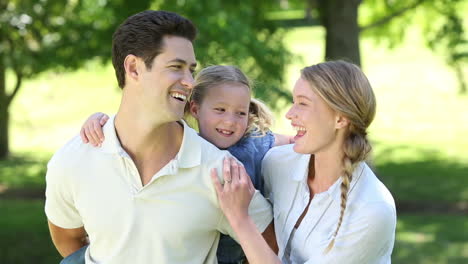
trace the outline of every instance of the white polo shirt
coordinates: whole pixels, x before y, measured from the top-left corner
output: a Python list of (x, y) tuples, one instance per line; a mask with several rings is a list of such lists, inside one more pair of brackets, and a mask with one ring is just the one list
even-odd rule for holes
[(323, 253), (330, 242), (337, 226), (340, 213), (342, 178), (338, 179), (327, 191), (315, 195), (311, 201), (307, 212), (298, 228), (293, 227), (308, 205), (310, 195), (307, 180), (310, 155), (299, 154), (293, 151), (293, 145), (285, 145), (273, 148), (265, 156), (262, 166), (262, 172), (265, 179), (265, 195), (273, 203), (275, 231), (279, 249), (279, 256), (283, 263), (288, 264), (321, 263), (321, 264), (336, 263), (358, 264), (391, 263), (391, 255), (394, 244), (396, 223), (396, 213), (394, 201), (390, 193), (364, 162), (360, 163), (353, 174), (342, 225), (337, 235), (334, 246), (327, 254)]
[[(198, 136), (196, 132), (184, 123), (184, 133), (181, 148), (175, 159), (170, 162), (153, 176), (152, 180), (143, 187), (135, 164), (121, 146), (115, 132), (114, 121), (112, 117), (103, 128), (106, 139), (101, 148), (96, 148), (82, 142), (78, 135), (57, 152), (48, 163), (45, 213), (53, 224), (63, 228), (76, 228), (84, 226), (89, 236), (90, 245), (86, 252), (86, 263), (159, 263), (216, 263), (216, 252), (220, 233), (235, 235), (219, 206), (215, 190), (210, 178), (210, 169), (214, 167), (218, 169), (218, 174), (222, 179), (222, 160), (230, 153), (218, 149), (210, 143)], [(272, 220), (271, 206), (257, 190), (249, 208), (249, 212), (261, 233)]]

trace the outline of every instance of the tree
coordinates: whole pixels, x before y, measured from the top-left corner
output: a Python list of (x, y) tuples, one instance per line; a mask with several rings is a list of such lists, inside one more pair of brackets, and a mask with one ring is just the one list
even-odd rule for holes
[[(131, 15), (149, 8), (174, 11), (192, 19), (198, 27), (200, 33), (195, 45), (198, 60), (202, 66), (221, 63), (238, 65), (254, 79), (264, 81), (257, 83), (256, 96), (274, 101), (281, 97), (290, 98), (290, 94), (281, 87), (284, 68), (290, 57), (282, 41), (284, 33), (274, 22), (265, 19), (263, 11), (273, 2), (266, 0), (250, 2), (242, 2), (215, 0), (183, 1), (166, 1), (152, 0), (130, 1), (118, 0), (114, 1), (98, 0), (12, 0), (8, 2), (0, 0), (0, 24), (0, 159), (6, 158), (9, 152), (8, 138), (9, 115), (9, 107), (20, 89), (23, 80), (48, 70), (76, 69), (89, 59), (97, 58), (105, 62), (110, 59), (110, 46), (112, 33), (123, 20)], [(6, 87), (6, 78), (12, 75), (16, 76), (16, 84), (11, 88)]]
[[(305, 15), (302, 21), (302, 25), (313, 25), (318, 24), (324, 27), (326, 32), (325, 51), (325, 59), (346, 59), (360, 65), (361, 63), (360, 56), (359, 39), (362, 34), (387, 41), (392, 47), (401, 41), (408, 27), (413, 23), (418, 23), (423, 25), (424, 38), (431, 49), (441, 52), (445, 55), (447, 63), (455, 70), (459, 81), (460, 93), (466, 93), (467, 88), (463, 71), (463, 66), (468, 60), (468, 46), (464, 30), (462, 18), (467, 7), (463, 5), (463, 0), (369, 0), (365, 1), (357, 0), (280, 0), (287, 3), (286, 8), (293, 9), (305, 9)], [(364, 7), (370, 14), (367, 19), (359, 17), (358, 13)], [(296, 20), (282, 20), (283, 27), (292, 21), (295, 26), (300, 21)], [(280, 10), (280, 4), (275, 8)]]
[[(86, 60), (100, 56), (105, 61), (110, 55), (110, 46), (112, 33), (117, 23), (121, 23), (121, 18), (146, 8), (149, 4), (139, 1), (125, 7), (118, 3), (104, 9), (105, 1), (79, 0), (74, 1), (54, 0), (16, 0), (10, 1), (0, 0), (0, 46), (0, 159), (6, 158), (9, 152), (9, 136), (8, 132), (10, 115), (9, 108), (21, 87), (22, 81), (50, 69), (62, 70), (67, 69), (75, 69), (81, 66)], [(14, 75), (17, 80), (12, 88), (6, 87), (7, 77)]]

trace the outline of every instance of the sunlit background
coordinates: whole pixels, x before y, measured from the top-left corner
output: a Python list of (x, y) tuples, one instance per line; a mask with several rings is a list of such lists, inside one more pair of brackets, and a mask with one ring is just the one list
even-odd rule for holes
[[(396, 17), (385, 33), (378, 31), (360, 34), (361, 64), (375, 91), (378, 103), (376, 118), (369, 131), (374, 150), (370, 162), (377, 175), (391, 191), (397, 203), (398, 217), (397, 234), (392, 263), (468, 263), (468, 94), (461, 92), (460, 83), (467, 82), (468, 70), (467, 64), (468, 44), (463, 43), (461, 50), (465, 57), (454, 66), (444, 49), (428, 46), (425, 36), (431, 32), (426, 19), (435, 19), (437, 13), (426, 14), (424, 9), (415, 7), (401, 17)], [(45, 216), (43, 211), (46, 163), (57, 149), (77, 133), (85, 119), (94, 112), (115, 113), (120, 102), (121, 90), (117, 87), (112, 65), (97, 58), (88, 60), (70, 72), (52, 67), (38, 74), (23, 78), (20, 89), (9, 107), (10, 119), (9, 133), (10, 155), (0, 161), (0, 263), (57, 263), (61, 260), (49, 237)], [(325, 28), (319, 25), (302, 24), (296, 27), (280, 24), (281, 41), (289, 54), (280, 85), (284, 91), (290, 91), (302, 67), (323, 61), (325, 54)], [(259, 78), (271, 76), (255, 72), (255, 60), (250, 66), (241, 65), (263, 89), (257, 94), (275, 110), (276, 122), (272, 130), (279, 133), (294, 134), (284, 116), (290, 103), (289, 99), (279, 96), (269, 97), (268, 90), (269, 81)], [(283, 21), (304, 17), (304, 6), (299, 1), (273, 0), (268, 16)], [(222, 50), (241, 44), (233, 42), (219, 44), (210, 47), (221, 54), (219, 60), (201, 47), (196, 47), (197, 54), (202, 54), (204, 65), (237, 62), (226, 58), (236, 55), (228, 53), (224, 56)], [(203, 18), (190, 16), (194, 5), (187, 0), (171, 3), (181, 9), (166, 7), (172, 4), (153, 0), (147, 7), (163, 7), (185, 14), (199, 25), (210, 18), (209, 12)], [(414, 1), (390, 1), (368, 0), (360, 6), (359, 23), (371, 21), (383, 3), (418, 2)], [(427, 5), (455, 5), (459, 7), (463, 26), (467, 27), (468, 1), (423, 1)], [(15, 74), (11, 67), (6, 70), (6, 94), (11, 93), (16, 83)], [(199, 5), (221, 5), (222, 1), (199, 1)], [(235, 24), (218, 22), (218, 27), (226, 29)], [(205, 37), (206, 26), (201, 26), (199, 39)], [(246, 1), (237, 8), (248, 9), (250, 1)], [(104, 10), (108, 1), (98, 1)], [(109, 48), (111, 42), (102, 42), (102, 47)], [(210, 26), (215, 33), (211, 32), (208, 36), (216, 36), (217, 29)], [(11, 6), (23, 1), (13, 1), (5, 5)], [(0, 18), (6, 16), (7, 11), (0, 11)], [(87, 46), (84, 42), (77, 41), (76, 45)], [(466, 33), (459, 33), (463, 37), (466, 41)], [(6, 34), (4, 30), (0, 28), (0, 34)]]

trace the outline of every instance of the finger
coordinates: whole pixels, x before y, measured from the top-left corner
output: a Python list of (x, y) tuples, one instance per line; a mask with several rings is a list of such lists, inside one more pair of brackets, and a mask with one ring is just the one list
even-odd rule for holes
[(95, 130), (95, 123), (97, 122), (96, 120), (92, 120), (90, 124), (89, 125), (89, 131), (91, 135), (91, 137), (94, 142), (97, 146), (100, 144), (100, 140)]
[(221, 184), (217, 175), (217, 172), (215, 168), (212, 168), (211, 171), (211, 178), (215, 188), (216, 192), (219, 198), (220, 194), (221, 195), (223, 188)]
[(84, 128), (81, 128), (80, 132), (80, 136), (83, 142), (84, 143), (88, 143), (89, 141), (87, 137), (86, 136)]
[(223, 178), (225, 182), (230, 183), (232, 180), (230, 164), (230, 162), (228, 158), (224, 158), (223, 163)]
[(230, 158), (231, 171), (231, 175), (232, 183), (233, 185), (238, 184), (240, 179), (239, 176), (239, 166), (236, 160)]
[(106, 124), (109, 119), (109, 116), (105, 114), (101, 117), (100, 121), (100, 125), (103, 126), (104, 126), (105, 122)]
[(103, 130), (101, 126), (99, 121), (95, 120), (97, 121), (93, 121), (93, 123), (94, 131), (99, 140), (100, 143), (102, 143), (104, 139)]
[(247, 182), (248, 185), (250, 190), (253, 191), (255, 191), (255, 187), (254, 187), (251, 179), (246, 170), (244, 166), (241, 166), (240, 171), (240, 175), (241, 181)]
[(85, 132), (85, 134), (89, 140), (89, 141), (92, 145), (96, 147), (97, 145), (97, 143), (92, 135), (92, 133), (91, 133), (88, 125), (87, 124), (84, 128)]

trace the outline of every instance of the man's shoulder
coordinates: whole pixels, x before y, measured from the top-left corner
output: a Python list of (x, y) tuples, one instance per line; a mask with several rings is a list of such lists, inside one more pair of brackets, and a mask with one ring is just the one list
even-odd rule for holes
[(222, 150), (218, 148), (213, 144), (198, 135), (197, 135), (201, 148), (201, 153), (202, 163), (205, 162), (215, 162), (227, 156), (233, 156), (226, 150)]
[(84, 161), (90, 157), (90, 153), (98, 151), (98, 148), (92, 146), (92, 145), (84, 143), (79, 135), (77, 135), (72, 138), (60, 148), (55, 153), (50, 160), (48, 164), (48, 167), (54, 166), (65, 167), (76, 165), (83, 164)]

